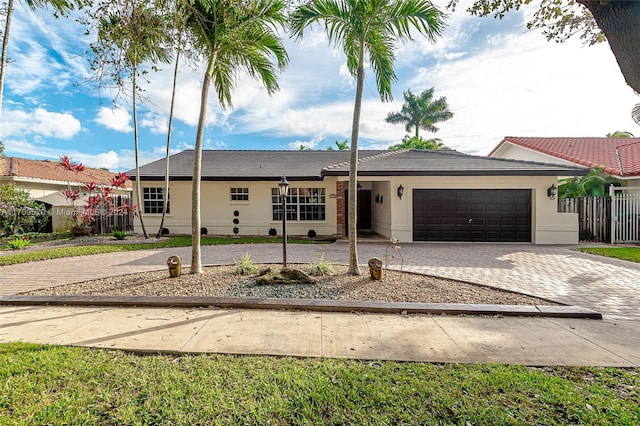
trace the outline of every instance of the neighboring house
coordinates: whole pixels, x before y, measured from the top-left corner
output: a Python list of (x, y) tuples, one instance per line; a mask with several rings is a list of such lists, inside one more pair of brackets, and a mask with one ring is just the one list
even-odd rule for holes
[[(578, 243), (577, 214), (557, 212), (557, 202), (548, 196), (548, 188), (557, 182), (558, 176), (587, 174), (588, 168), (472, 156), (453, 151), (366, 151), (359, 151), (358, 182), (358, 228), (403, 241), (466, 241), (555, 243), (568, 244)], [(265, 235), (274, 227), (280, 235), (282, 222), (281, 200), (278, 195), (278, 183), (284, 175), (291, 184), (287, 212), (287, 226), (289, 235), (306, 235), (311, 228), (319, 235), (345, 236), (347, 232), (347, 193), (350, 151), (226, 151), (204, 150), (203, 154), (201, 198), (202, 225), (211, 234), (232, 235), (235, 227), (240, 235)], [(169, 209), (164, 225), (170, 233), (191, 233), (191, 194), (194, 151), (184, 151), (170, 157)], [(140, 167), (146, 229), (158, 229), (164, 196), (164, 159)]]
[(506, 137), (489, 153), (489, 157), (532, 161), (549, 162), (567, 165), (580, 165), (590, 167), (603, 167), (605, 172), (625, 181), (628, 187), (640, 187), (640, 138), (576, 137), (572, 138), (560, 137)]
[[(0, 185), (13, 184), (16, 188), (27, 190), (34, 199), (50, 207), (68, 207), (68, 203), (61, 191), (67, 189), (68, 178), (73, 190), (79, 190), (83, 192), (84, 185), (92, 181), (99, 185), (110, 185), (115, 173), (107, 170), (90, 168), (86, 167), (84, 171), (76, 173), (70, 173), (68, 177), (66, 172), (57, 161), (45, 160), (34, 160), (15, 157), (0, 157)], [(56, 220), (61, 218), (53, 214), (52, 231), (66, 230), (67, 220)], [(118, 191), (125, 194), (131, 194), (131, 185), (129, 181), (126, 191)], [(83, 202), (82, 197), (75, 203), (79, 205)]]

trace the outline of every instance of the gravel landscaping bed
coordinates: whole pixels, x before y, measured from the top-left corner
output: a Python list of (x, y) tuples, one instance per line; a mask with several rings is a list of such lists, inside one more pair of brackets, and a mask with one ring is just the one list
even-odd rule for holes
[[(254, 277), (238, 276), (233, 265), (207, 267), (202, 275), (188, 275), (188, 267), (179, 278), (170, 278), (166, 270), (120, 276), (50, 288), (26, 293), (32, 295), (106, 295), (129, 296), (178, 296), (223, 297), (286, 298), (405, 302), (485, 304), (530, 305), (554, 305), (555, 303), (534, 297), (469, 283), (398, 271), (386, 271), (382, 281), (372, 281), (368, 274), (368, 269), (362, 268), (363, 275), (359, 277), (346, 274), (347, 266), (334, 265), (334, 275), (318, 278), (316, 284), (294, 284), (256, 285)], [(310, 265), (289, 265), (306, 272)], [(263, 268), (271, 265), (257, 265)], [(271, 267), (277, 269), (279, 264)]]

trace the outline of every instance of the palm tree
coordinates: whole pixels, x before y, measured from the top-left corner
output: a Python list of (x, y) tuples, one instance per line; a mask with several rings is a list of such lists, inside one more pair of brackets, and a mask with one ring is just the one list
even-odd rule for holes
[(418, 136), (409, 137), (407, 135), (403, 138), (402, 143), (390, 146), (389, 149), (392, 150), (416, 149), (419, 150), (432, 150), (449, 149), (442, 142), (440, 138), (436, 138), (425, 140)]
[(232, 94), (239, 72), (244, 70), (253, 78), (260, 80), (270, 94), (279, 89), (276, 77), (277, 71), (285, 68), (288, 63), (288, 57), (282, 41), (276, 34), (277, 26), (285, 23), (285, 19), (282, 0), (194, 0), (189, 14), (188, 25), (195, 39), (195, 48), (201, 52), (206, 60), (206, 67), (203, 79), (200, 103), (200, 112), (194, 150), (194, 165), (192, 189), (192, 256), (190, 273), (198, 274), (203, 272), (201, 259), (200, 240), (201, 217), (200, 206), (202, 149), (209, 89), (213, 82), (219, 104), (223, 107), (232, 107)]
[(405, 124), (406, 131), (409, 132), (415, 128), (415, 137), (419, 138), (419, 129), (423, 129), (434, 133), (439, 130), (434, 124), (450, 120), (454, 115), (450, 111), (445, 97), (441, 97), (433, 100), (434, 87), (423, 92), (416, 96), (408, 89), (404, 94), (405, 102), (400, 112), (393, 113), (389, 113), (385, 121), (394, 124), (400, 123)]
[(634, 136), (631, 132), (625, 131), (615, 131), (613, 132), (609, 133), (605, 136), (607, 137), (612, 138), (625, 138), (634, 137)]
[(342, 48), (346, 56), (348, 69), (356, 79), (356, 91), (351, 136), (348, 213), (349, 233), (349, 274), (360, 275), (357, 252), (357, 232), (356, 219), (357, 205), (356, 196), (359, 126), (365, 75), (364, 70), (367, 55), (375, 76), (377, 89), (383, 102), (392, 100), (391, 84), (397, 80), (394, 70), (396, 41), (405, 42), (412, 40), (412, 29), (434, 41), (444, 28), (443, 15), (429, 0), (312, 0), (296, 8), (290, 22), (292, 34), (302, 40), (304, 29), (313, 24), (322, 22), (330, 42)]
[[(7, 51), (9, 40), (11, 21), (14, 8), (14, 0), (8, 0), (7, 3), (4, 30), (2, 45), (2, 51), (0, 59), (0, 115), (2, 110), (3, 96), (5, 73), (7, 62)], [(65, 15), (74, 8), (74, 4), (66, 0), (27, 0), (26, 2), (29, 7), (33, 10), (44, 7), (47, 5), (51, 5), (56, 12)], [(78, 2), (79, 6), (83, 2)]]
[[(139, 75), (139, 67), (144, 63), (149, 62), (153, 64), (170, 61), (164, 46), (167, 42), (165, 23), (163, 18), (156, 13), (156, 8), (147, 3), (140, 5), (137, 0), (128, 0), (120, 4), (120, 9), (104, 9), (112, 11), (105, 16), (98, 16), (99, 25), (98, 42), (91, 47), (97, 56), (96, 61), (99, 81), (106, 76), (114, 80), (120, 90), (124, 90), (128, 79), (131, 79), (131, 90), (134, 132), (134, 146), (136, 185), (136, 195), (137, 211), (144, 237), (148, 238), (143, 216), (143, 203), (141, 189), (139, 166), (139, 147), (137, 105), (139, 85), (137, 79)], [(110, 70), (105, 74), (101, 73), (106, 70)]]

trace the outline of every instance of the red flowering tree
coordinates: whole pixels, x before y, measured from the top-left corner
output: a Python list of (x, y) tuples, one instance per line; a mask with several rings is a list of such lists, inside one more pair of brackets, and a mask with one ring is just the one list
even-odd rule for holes
[[(61, 192), (73, 208), (72, 215), (77, 227), (89, 227), (99, 216), (106, 217), (117, 215), (127, 215), (136, 211), (136, 205), (131, 206), (128, 202), (118, 205), (115, 201), (113, 193), (116, 189), (125, 189), (129, 178), (125, 173), (121, 172), (112, 178), (110, 185), (98, 185), (93, 180), (83, 186), (86, 192), (81, 193), (79, 189), (72, 189), (71, 182), (71, 173), (80, 173), (86, 169), (82, 163), (73, 162), (66, 154), (60, 158), (59, 164), (67, 173), (67, 188)], [(82, 208), (77, 208), (76, 202), (83, 195), (88, 195)]]

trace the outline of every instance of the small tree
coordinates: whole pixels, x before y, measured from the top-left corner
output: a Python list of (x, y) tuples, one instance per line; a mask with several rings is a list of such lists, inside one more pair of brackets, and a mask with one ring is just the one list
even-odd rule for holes
[(573, 198), (590, 196), (591, 197), (601, 197), (607, 195), (609, 186), (622, 186), (622, 181), (604, 172), (602, 168), (592, 168), (588, 174), (580, 178), (569, 178), (559, 180), (558, 193), (558, 198)]
[(31, 198), (28, 191), (16, 188), (12, 185), (0, 186), (0, 236), (8, 236), (15, 235), (26, 232), (37, 232), (41, 231), (49, 220), (48, 212), (44, 206)]
[(442, 142), (440, 139), (436, 138), (425, 140), (418, 136), (408, 137), (410, 136), (406, 135), (400, 144), (393, 145), (388, 148), (391, 150), (416, 149), (417, 150), (433, 150), (448, 149)]

